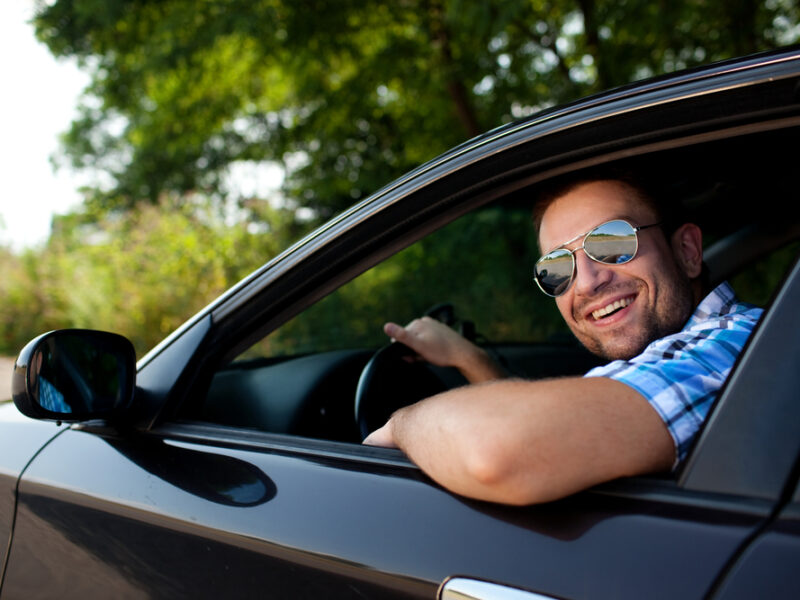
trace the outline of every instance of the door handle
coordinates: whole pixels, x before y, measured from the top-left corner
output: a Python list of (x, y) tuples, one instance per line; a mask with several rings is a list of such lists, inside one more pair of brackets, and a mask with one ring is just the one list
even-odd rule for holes
[(463, 577), (453, 577), (444, 581), (439, 590), (438, 600), (557, 600), (555, 597), (527, 591), (521, 589), (480, 580)]

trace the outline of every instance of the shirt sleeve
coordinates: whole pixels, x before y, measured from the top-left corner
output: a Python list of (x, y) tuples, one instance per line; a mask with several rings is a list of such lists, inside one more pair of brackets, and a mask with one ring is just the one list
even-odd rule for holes
[(761, 312), (751, 311), (745, 314), (730, 314), (705, 321), (685, 330), (658, 340), (649, 345), (642, 354), (629, 360), (617, 360), (588, 372), (585, 377), (606, 377), (626, 383), (644, 396), (666, 424), (676, 448), (676, 461), (673, 469), (683, 460), (753, 328)]

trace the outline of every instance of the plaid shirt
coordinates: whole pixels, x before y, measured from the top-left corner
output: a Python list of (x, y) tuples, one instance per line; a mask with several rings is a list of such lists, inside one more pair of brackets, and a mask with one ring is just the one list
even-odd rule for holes
[(585, 377), (607, 377), (629, 384), (646, 398), (664, 421), (675, 443), (676, 457), (675, 467), (684, 459), (710, 408), (741, 350), (761, 315), (762, 309), (738, 301), (729, 283), (721, 283), (698, 306), (682, 331), (654, 341), (639, 355), (629, 360), (617, 360), (589, 371)]
[(39, 391), (39, 402), (41, 406), (47, 410), (55, 412), (68, 413), (72, 412), (71, 407), (64, 401), (64, 397), (62, 393), (46, 379), (40, 375), (38, 379)]

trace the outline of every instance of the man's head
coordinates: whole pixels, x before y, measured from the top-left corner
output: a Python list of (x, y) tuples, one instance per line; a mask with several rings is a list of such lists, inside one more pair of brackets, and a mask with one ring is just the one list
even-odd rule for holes
[[(638, 231), (638, 249), (634, 259), (620, 265), (610, 265), (594, 261), (582, 249), (574, 252), (575, 276), (569, 288), (555, 300), (567, 324), (579, 340), (592, 352), (608, 359), (629, 358), (639, 354), (651, 341), (682, 329), (701, 296), (702, 252), (701, 232), (696, 225), (687, 223), (675, 228), (652, 227)], [(666, 220), (654, 201), (635, 185), (620, 179), (580, 180), (562, 188), (545, 199), (535, 215), (540, 247), (544, 254), (562, 246), (573, 251), (583, 245), (583, 236), (597, 226), (615, 219), (622, 219), (637, 228)]]

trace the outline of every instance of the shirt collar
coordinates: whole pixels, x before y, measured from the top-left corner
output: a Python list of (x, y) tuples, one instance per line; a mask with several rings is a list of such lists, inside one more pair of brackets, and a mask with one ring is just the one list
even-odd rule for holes
[(685, 328), (688, 328), (707, 319), (713, 315), (721, 314), (726, 308), (736, 303), (737, 299), (734, 291), (728, 282), (723, 282), (715, 288), (701, 301), (688, 321)]

